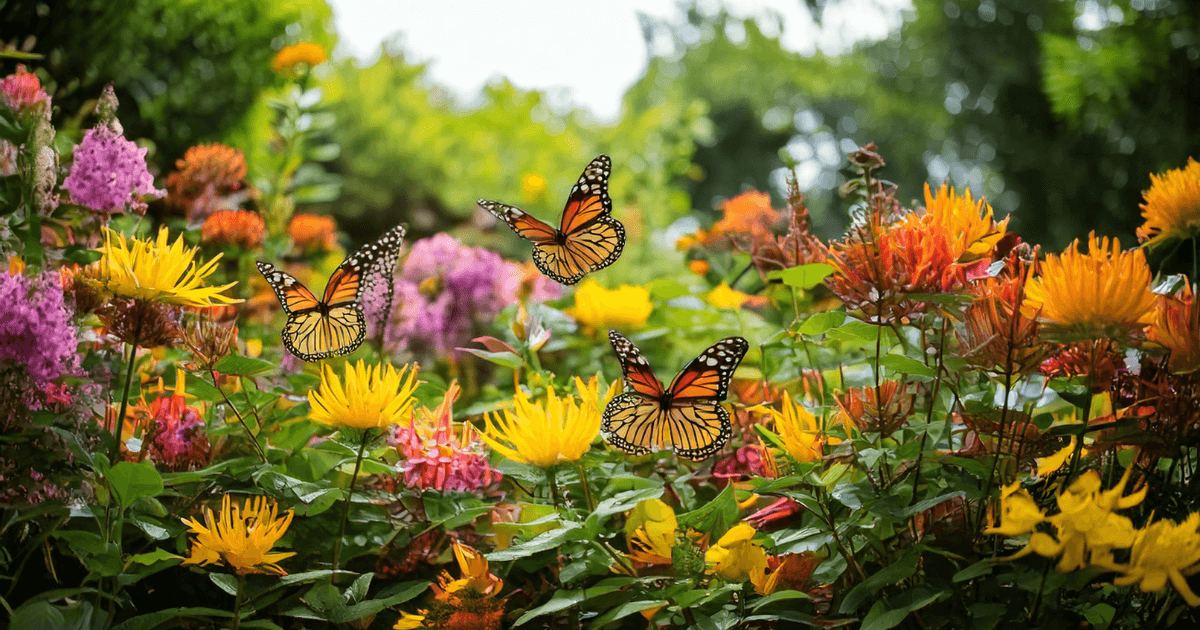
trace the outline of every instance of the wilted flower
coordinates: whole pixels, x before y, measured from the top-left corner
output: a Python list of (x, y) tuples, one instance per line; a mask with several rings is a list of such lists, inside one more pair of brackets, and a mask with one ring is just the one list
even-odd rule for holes
[(500, 475), (489, 466), (486, 455), (470, 424), (463, 424), (456, 427), (452, 419), (452, 404), (461, 392), (456, 383), (452, 383), (436, 410), (423, 409), (411, 414), (408, 426), (401, 424), (395, 431), (394, 440), (403, 458), (403, 479), (406, 486), (412, 488), (470, 492), (482, 490), (500, 479)]
[(62, 186), (76, 203), (101, 212), (123, 212), (127, 206), (139, 213), (145, 211), (146, 205), (140, 198), (147, 195), (161, 197), (166, 192), (153, 187), (153, 178), (147, 169), (145, 159), (147, 148), (141, 148), (107, 126), (100, 126), (87, 131), (81, 144), (75, 147), (72, 167)]
[(265, 223), (258, 213), (242, 210), (227, 210), (213, 213), (206, 218), (201, 231), (201, 242), (218, 246), (227, 245), (235, 246), (245, 250), (252, 250), (261, 245), (266, 231)]
[(974, 201), (969, 186), (963, 195), (958, 195), (944, 182), (935, 196), (932, 192), (927, 182), (924, 189), (926, 212), (922, 215), (908, 215), (902, 224), (906, 226), (924, 225), (951, 235), (952, 252), (956, 253), (956, 261), (968, 262), (988, 257), (1005, 234), (1009, 217), (998, 223), (993, 219), (991, 206), (983, 199)]
[(52, 274), (43, 274), (34, 280), (22, 274), (12, 274), (0, 269), (0, 366), (7, 362), (22, 367), (37, 389), (44, 389), (54, 379), (78, 370), (77, 335), (65, 306), (63, 292), (57, 278)]
[(144, 348), (172, 345), (179, 340), (181, 333), (181, 312), (177, 307), (159, 302), (117, 298), (109, 300), (97, 311), (97, 315), (106, 328), (107, 333), (126, 343)]
[(601, 414), (594, 395), (589, 396), (589, 388), (577, 376), (574, 383), (582, 399), (579, 403), (570, 395), (558, 396), (549, 388), (543, 404), (534, 403), (524, 391), (519, 390), (514, 398), (514, 408), (486, 416), (487, 430), (481, 437), (492, 448), (511, 460), (545, 468), (561, 462), (574, 462), (581, 458), (599, 432)]
[(1124, 574), (1112, 580), (1114, 584), (1120, 586), (1137, 584), (1143, 592), (1157, 592), (1164, 588), (1169, 581), (1190, 607), (1200, 606), (1200, 597), (1191, 590), (1186, 578), (1200, 570), (1200, 536), (1196, 535), (1200, 527), (1200, 513), (1192, 512), (1182, 523), (1176, 524), (1169, 521), (1159, 520), (1138, 531), (1134, 539), (1129, 563), (1110, 567)]
[(277, 563), (296, 554), (292, 552), (271, 552), (271, 549), (286, 532), (292, 520), (293, 511), (289, 510), (283, 518), (278, 517), (278, 503), (260, 496), (246, 499), (241, 507), (231, 502), (231, 495), (225, 494), (222, 499), (221, 509), (215, 517), (211, 508), (203, 508), (204, 524), (194, 518), (182, 520), (196, 536), (192, 541), (191, 554), (182, 564), (208, 565), (224, 563), (240, 575), (253, 574), (287, 575)]
[(327, 58), (325, 51), (320, 45), (309, 42), (303, 42), (287, 46), (278, 51), (271, 62), (272, 71), (285, 76), (295, 76), (325, 62)]
[(323, 252), (333, 250), (337, 244), (336, 232), (337, 226), (335, 221), (331, 216), (302, 213), (297, 213), (292, 216), (288, 228), (288, 233), (297, 247), (304, 252)]
[(1200, 302), (1195, 297), (1193, 288), (1185, 281), (1183, 287), (1173, 296), (1159, 296), (1153, 322), (1147, 332), (1148, 340), (1161, 346), (1169, 351), (1168, 366), (1171, 372), (1177, 374), (1186, 374), (1200, 370)]
[(419, 383), (416, 379), (417, 367), (402, 366), (399, 371), (391, 364), (384, 366), (378, 364), (368, 367), (362, 359), (356, 364), (346, 363), (344, 379), (340, 378), (328, 364), (323, 365), (322, 378), (318, 388), (309, 392), (308, 397), (311, 406), (310, 419), (320, 423), (339, 428), (366, 429), (381, 428), (401, 422), (413, 405), (412, 395)]
[(40, 81), (36, 74), (27, 71), (23, 64), (17, 64), (15, 73), (0, 79), (0, 102), (17, 114), (32, 110), (36, 107), (39, 111), (43, 108), (48, 109), (50, 105), (50, 97), (41, 86)]
[(766, 554), (760, 543), (751, 540), (757, 533), (753, 527), (745, 523), (739, 523), (726, 532), (705, 554), (705, 562), (711, 566), (710, 572), (728, 581), (744, 581), (756, 573), (761, 574), (766, 571), (767, 563)]
[(167, 177), (168, 202), (190, 218), (203, 217), (219, 208), (223, 197), (240, 189), (248, 171), (243, 151), (218, 143), (193, 146), (187, 150), (182, 158), (175, 162), (176, 171)]
[(458, 542), (453, 542), (453, 550), (463, 578), (455, 580), (445, 570), (432, 587), (434, 598), (429, 611), (422, 611), (424, 627), (449, 630), (499, 630), (503, 617), (504, 601), (495, 599), (503, 585), (501, 579), (489, 573), (488, 561), (477, 550)]
[(211, 371), (220, 360), (229, 354), (236, 346), (238, 335), (237, 325), (223, 325), (210, 318), (202, 318), (188, 323), (182, 332), (182, 339), (192, 354), (193, 364), (196, 369)]
[(623, 330), (644, 327), (653, 308), (648, 289), (638, 286), (622, 285), (616, 290), (607, 290), (594, 280), (589, 279), (581, 283), (575, 293), (575, 303), (573, 308), (568, 311), (581, 325), (593, 330), (602, 331), (614, 328)]
[(756, 592), (764, 596), (769, 595), (779, 590), (781, 586), (796, 590), (802, 589), (814, 570), (821, 562), (821, 558), (811, 551), (802, 553), (791, 553), (780, 556), (768, 556), (766, 571), (762, 572), (751, 572), (750, 578)]
[(1151, 322), (1156, 298), (1150, 288), (1151, 273), (1142, 250), (1121, 252), (1118, 239), (1097, 239), (1094, 233), (1089, 238), (1089, 253), (1081, 254), (1077, 240), (1061, 256), (1049, 255), (1042, 264), (1040, 274), (1026, 284), (1026, 299), (1023, 309), (1028, 317), (1037, 313), (1041, 320), (1059, 327), (1092, 333), (1137, 327)]
[(639, 502), (627, 515), (625, 533), (630, 553), (628, 555), (631, 560), (654, 565), (672, 565), (672, 550), (676, 541), (677, 520), (673, 509), (667, 504), (659, 499), (646, 499)]
[(155, 241), (127, 240), (121, 235), (105, 228), (105, 245), (100, 249), (102, 256), (95, 266), (95, 276), (104, 290), (115, 296), (189, 306), (210, 306), (217, 302), (229, 304), (241, 301), (221, 294), (236, 283), (214, 287), (204, 286), (204, 280), (215, 271), (220, 254), (203, 265), (195, 263), (197, 248), (185, 248), (182, 235), (173, 244), (168, 245), (168, 230), (162, 227)]
[(1145, 223), (1137, 229), (1137, 238), (1151, 248), (1173, 240), (1191, 238), (1200, 234), (1200, 163), (1189, 157), (1187, 167), (1180, 169), (1171, 169), (1161, 175), (1150, 174), (1151, 187), (1143, 193), (1144, 202), (1140, 206)]
[(1023, 264), (1017, 263), (1018, 272), (1012, 278), (990, 279), (980, 283), (977, 299), (963, 312), (964, 332), (958, 334), (960, 343), (966, 350), (966, 357), (972, 363), (988, 370), (1021, 374), (1034, 370), (1051, 351), (1051, 347), (1041, 341), (1037, 318), (1023, 311), (1026, 276)]

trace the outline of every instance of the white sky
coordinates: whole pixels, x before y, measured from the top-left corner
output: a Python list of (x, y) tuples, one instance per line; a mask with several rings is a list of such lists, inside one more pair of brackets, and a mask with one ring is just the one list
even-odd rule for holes
[[(398, 34), (411, 61), (431, 61), (429, 77), (469, 103), (489, 80), (503, 75), (520, 88), (547, 90), (559, 100), (586, 107), (602, 120), (617, 119), (622, 95), (644, 72), (648, 55), (637, 13), (682, 22), (677, 0), (330, 0), (341, 42), (337, 54), (354, 56), (370, 63), (376, 57), (382, 42)], [(881, 38), (900, 24), (901, 10), (911, 6), (911, 0), (843, 0), (824, 12), (824, 29), (817, 30), (801, 0), (727, 0), (724, 4), (734, 16), (756, 16), (764, 32), (775, 33), (771, 12), (783, 19), (783, 45), (796, 52), (837, 52), (855, 39)], [(715, 6), (715, 0), (705, 0), (701, 6)]]

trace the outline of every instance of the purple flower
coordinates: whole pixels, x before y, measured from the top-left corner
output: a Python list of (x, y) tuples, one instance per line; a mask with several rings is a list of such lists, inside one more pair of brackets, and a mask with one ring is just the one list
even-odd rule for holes
[(44, 390), (51, 381), (65, 374), (78, 372), (79, 367), (76, 331), (71, 324), (64, 302), (63, 292), (56, 274), (46, 273), (34, 279), (21, 274), (15, 275), (0, 271), (0, 364), (10, 362), (23, 367), (37, 389)]
[(145, 195), (164, 196), (166, 191), (154, 189), (153, 178), (147, 170), (145, 158), (148, 149), (140, 148), (116, 131), (103, 125), (87, 131), (82, 143), (75, 148), (73, 164), (69, 175), (61, 187), (69, 192), (74, 202), (98, 211), (109, 212), (123, 211), (128, 205), (137, 212), (144, 212), (146, 204), (139, 199)]

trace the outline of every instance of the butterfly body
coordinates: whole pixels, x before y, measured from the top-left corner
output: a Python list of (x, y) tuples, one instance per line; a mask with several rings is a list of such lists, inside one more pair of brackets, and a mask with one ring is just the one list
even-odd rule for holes
[(749, 347), (745, 339), (738, 337), (723, 339), (707, 349), (685, 367), (667, 387), (663, 386), (633, 343), (616, 331), (610, 331), (609, 338), (621, 364), (626, 386), (625, 392), (613, 398), (604, 411), (601, 427), (605, 439), (618, 448), (632, 454), (641, 455), (655, 450), (672, 449), (680, 456), (695, 460), (705, 459), (719, 451), (732, 435), (729, 414), (721, 405), (726, 395), (733, 374)]
[[(287, 320), (281, 334), (284, 345), (292, 354), (306, 361), (315, 361), (352, 352), (364, 341), (366, 332), (366, 317), (359, 301), (365, 290), (375, 282), (382, 281), (386, 284), (385, 316), (390, 309), (392, 292), (391, 275), (398, 260), (405, 228), (398, 225), (376, 241), (365, 245), (341, 263), (331, 276), (320, 299), (296, 278), (266, 262), (258, 262), (257, 267), (275, 293), (287, 315)], [(384, 280), (375, 280), (376, 271)]]
[(601, 154), (590, 163), (571, 190), (558, 227), (548, 224), (515, 207), (488, 200), (479, 200), (478, 205), (506, 223), (519, 236), (533, 243), (532, 256), (535, 264), (544, 275), (564, 285), (575, 284), (587, 274), (611, 265), (621, 254), (625, 241), (624, 225), (611, 216), (612, 203), (607, 191), (607, 180), (611, 170), (611, 159)]

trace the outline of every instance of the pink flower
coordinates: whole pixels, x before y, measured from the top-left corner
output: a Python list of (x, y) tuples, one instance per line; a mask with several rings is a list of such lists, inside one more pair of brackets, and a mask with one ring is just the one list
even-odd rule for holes
[(26, 71), (24, 64), (18, 64), (16, 73), (0, 79), (0, 101), (16, 113), (21, 114), (34, 108), (43, 106), (48, 109), (51, 101), (50, 96), (41, 88), (40, 81), (36, 75)]
[(762, 447), (758, 445), (746, 445), (739, 448), (732, 454), (716, 462), (713, 469), (713, 476), (717, 478), (736, 481), (740, 477), (765, 476), (765, 467), (762, 457)]
[(210, 444), (206, 434), (206, 425), (196, 409), (186, 406), (184, 397), (180, 395), (158, 397), (151, 406), (152, 424), (150, 431), (150, 443), (146, 445), (148, 457), (162, 468), (171, 471), (194, 470), (206, 466), (211, 460)]
[(463, 425), (457, 432), (452, 419), (451, 405), (459, 392), (457, 384), (453, 382), (437, 410), (421, 409), (420, 413), (413, 413), (407, 426), (398, 426), (393, 439), (404, 458), (402, 479), (407, 487), (443, 491), (479, 491), (500, 480), (501, 476), (489, 466), (483, 445), (468, 425)]
[(126, 139), (118, 132), (106, 126), (100, 126), (87, 131), (82, 143), (75, 148), (74, 159), (69, 176), (64, 180), (62, 188), (69, 192), (74, 202), (98, 211), (107, 212), (123, 212), (127, 206), (140, 213), (145, 211), (146, 205), (140, 198), (145, 195), (164, 196), (166, 191), (153, 188), (153, 178), (147, 169), (145, 159), (147, 150)]

